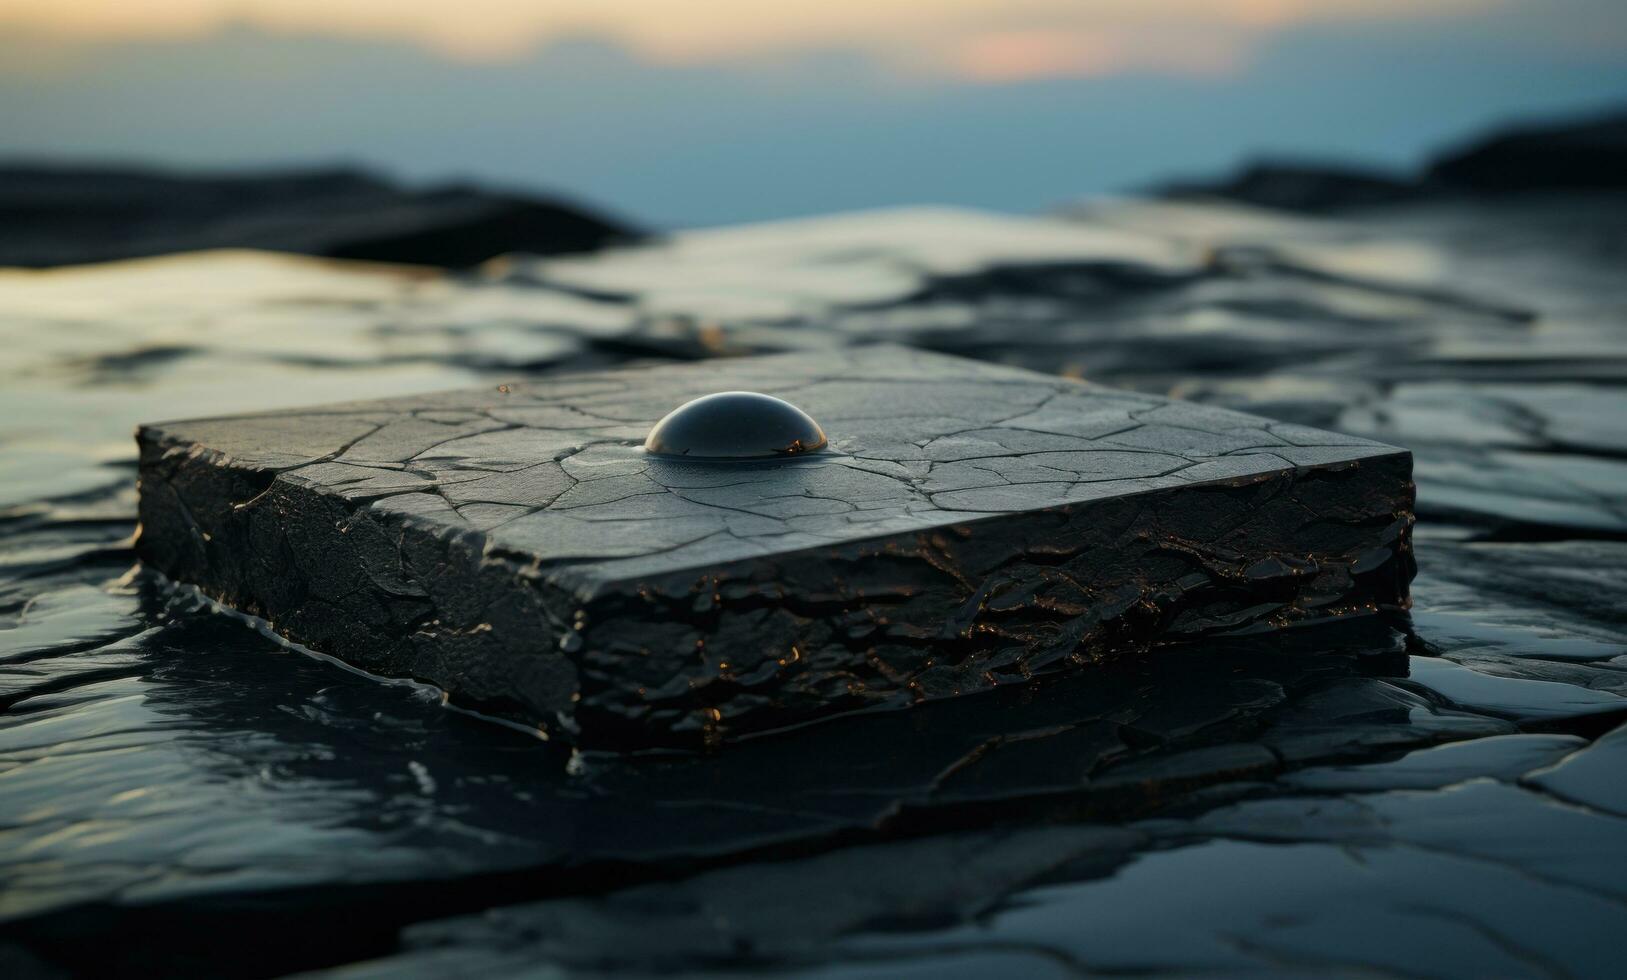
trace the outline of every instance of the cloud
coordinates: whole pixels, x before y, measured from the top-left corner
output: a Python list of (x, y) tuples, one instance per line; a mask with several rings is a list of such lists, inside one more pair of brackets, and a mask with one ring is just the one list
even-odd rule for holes
[(1234, 74), (1242, 68), (1250, 45), (1246, 38), (1217, 31), (1171, 33), (1152, 38), (1108, 32), (1030, 31), (994, 32), (974, 35), (959, 42), (938, 64), (952, 74), (976, 81), (1006, 82), (1048, 78), (1090, 78), (1131, 71), (1143, 71), (1182, 76), (1216, 76)]
[[(1136, 57), (1161, 69), (1128, 68), (1114, 47), (1090, 39), (1025, 49), (1024, 28), (948, 74), (908, 76), (859, 46), (835, 44), (776, 56), (660, 63), (616, 38), (575, 36), (515, 58), (470, 62), (445, 58), (413, 40), (294, 35), (241, 25), (192, 39), (57, 43), (57, 58), (21, 73), (22, 56), (45, 48), (0, 29), (0, 155), (129, 159), (186, 166), (230, 167), (345, 160), (380, 166), (416, 181), (466, 176), (516, 186), (565, 188), (659, 225), (715, 223), (912, 202), (939, 202), (1028, 211), (1092, 191), (1146, 186), (1163, 178), (1219, 173), (1260, 152), (1406, 166), (1445, 141), (1515, 117), (1596, 109), (1627, 94), (1620, 55), (1584, 56), (1540, 33), (1482, 19), (1305, 24), (1257, 36), (1242, 28), (1227, 36), (1248, 47), (1244, 61), (1207, 70), (1184, 68), (1149, 39)], [(946, 49), (946, 57), (978, 51), (976, 38), (1013, 34), (985, 24)], [(1212, 43), (1197, 30), (1157, 33), (1163, 45)], [(1564, 9), (1603, 9), (1601, 0), (1550, 0)]]
[(652, 64), (724, 63), (783, 58), (831, 47), (863, 51), (877, 63), (907, 75), (947, 74), (996, 81), (1041, 77), (1071, 77), (1140, 70), (1209, 75), (1236, 69), (1257, 42), (1291, 27), (1316, 24), (1471, 17), (1504, 8), (1511, 0), (822, 0), (806, 3), (765, 3), (760, 0), (553, 0), (541, 3), (489, 0), (414, 2), (410, 0), (139, 0), (0, 0), (0, 26), (80, 39), (198, 38), (234, 22), (266, 31), (364, 39), (411, 41), (446, 57), (485, 62), (517, 59), (558, 38), (590, 33), (612, 39)]

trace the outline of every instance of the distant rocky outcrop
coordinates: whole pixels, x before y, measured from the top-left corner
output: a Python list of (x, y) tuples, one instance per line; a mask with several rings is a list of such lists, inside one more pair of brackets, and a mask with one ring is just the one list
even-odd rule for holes
[(365, 172), (342, 169), (238, 175), (185, 175), (129, 168), (104, 168), (43, 164), (0, 165), (0, 266), (42, 267), (216, 248), (243, 247), (335, 257), (455, 267), (469, 266), (501, 253), (555, 254), (587, 251), (640, 237), (633, 229), (609, 218), (558, 200), (457, 186), (412, 191)]
[(1411, 199), (1419, 193), (1416, 184), (1407, 177), (1334, 165), (1304, 164), (1270, 161), (1250, 164), (1231, 178), (1218, 182), (1184, 182), (1168, 185), (1160, 189), (1161, 195), (1176, 198), (1223, 198), (1263, 207), (1312, 212), (1348, 207), (1389, 203)]
[(1285, 210), (1320, 212), (1439, 197), (1502, 195), (1547, 191), (1627, 190), (1627, 111), (1577, 121), (1514, 127), (1481, 137), (1441, 154), (1417, 173), (1387, 172), (1334, 165), (1264, 161), (1250, 165), (1226, 180), (1178, 182), (1157, 189), (1161, 195), (1176, 198), (1218, 198)]
[(1627, 111), (1567, 125), (1540, 125), (1512, 128), (1471, 143), (1461, 149), (1438, 158), (1428, 168), (1423, 180), (1443, 187), (1489, 193), (1541, 190), (1627, 190)]

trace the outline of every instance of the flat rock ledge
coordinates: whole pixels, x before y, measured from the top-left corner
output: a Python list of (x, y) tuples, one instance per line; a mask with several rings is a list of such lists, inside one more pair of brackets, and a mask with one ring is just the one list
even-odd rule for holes
[[(904, 348), (872, 347), (566, 376), (537, 383), (141, 427), (139, 554), (145, 562), (229, 605), (268, 620), (281, 635), (379, 675), (416, 678), (444, 689), (454, 704), (535, 726), (545, 735), (590, 748), (698, 747), (839, 714), (962, 695), (1158, 645), (1405, 609), (1414, 570), (1412, 456), (1392, 446), (1262, 418)], [(731, 388), (764, 392), (798, 404), (826, 428), (829, 451), (781, 462), (687, 462), (648, 456), (640, 446), (650, 426), (681, 402)]]

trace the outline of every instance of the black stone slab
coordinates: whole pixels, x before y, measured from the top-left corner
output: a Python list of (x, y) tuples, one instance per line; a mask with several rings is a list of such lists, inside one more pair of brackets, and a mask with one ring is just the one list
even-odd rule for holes
[[(902, 348), (874, 347), (570, 376), (532, 384), (142, 427), (139, 555), (152, 565), (272, 624), (285, 636), (379, 674), (419, 678), (445, 689), (453, 700), (589, 746), (699, 745), (848, 711), (960, 695), (1155, 644), (1281, 627), (1404, 607), (1413, 570), (1411, 455), (1391, 446), (1256, 417)], [(783, 462), (688, 462), (647, 456), (640, 446), (651, 424), (691, 397), (729, 388), (760, 391), (794, 402), (825, 427), (830, 450)]]

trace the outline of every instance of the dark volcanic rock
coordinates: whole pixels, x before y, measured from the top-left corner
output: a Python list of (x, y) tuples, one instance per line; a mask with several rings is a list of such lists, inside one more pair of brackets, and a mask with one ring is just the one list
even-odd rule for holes
[(1437, 159), (1429, 168), (1424, 178), (1447, 187), (1494, 193), (1542, 190), (1576, 190), (1627, 189), (1627, 113), (1619, 113), (1569, 124), (1517, 127), (1474, 142), (1465, 148)]
[(14, 165), (0, 168), (0, 266), (42, 267), (214, 248), (255, 248), (343, 258), (462, 267), (508, 252), (551, 254), (587, 251), (637, 237), (631, 230), (604, 217), (562, 202), (455, 187), (411, 192), (367, 174), (343, 170), (249, 176), (180, 176), (136, 170)]
[[(573, 376), (536, 384), (142, 428), (140, 555), (166, 573), (271, 621), (284, 635), (379, 674), (427, 679), (462, 703), (589, 745), (699, 744), (861, 708), (892, 707), (978, 691), (1126, 649), (1404, 607), (1411, 573), (1411, 455), (1377, 442), (1010, 369), (890, 347)], [(676, 404), (730, 387), (794, 397), (831, 435), (830, 451), (781, 463), (694, 463), (648, 456), (640, 446), (649, 427)]]
[(1312, 212), (1403, 201), (1419, 196), (1419, 187), (1405, 176), (1336, 166), (1323, 166), (1272, 161), (1252, 164), (1226, 181), (1173, 184), (1163, 189), (1164, 196), (1175, 198), (1218, 197), (1270, 208)]
[(1219, 198), (1290, 211), (1322, 212), (1445, 197), (1543, 191), (1580, 192), (1627, 189), (1627, 111), (1575, 122), (1515, 127), (1477, 139), (1437, 157), (1419, 174), (1389, 173), (1343, 166), (1269, 161), (1253, 163), (1228, 180), (1177, 182), (1158, 189), (1163, 196), (1180, 199)]

